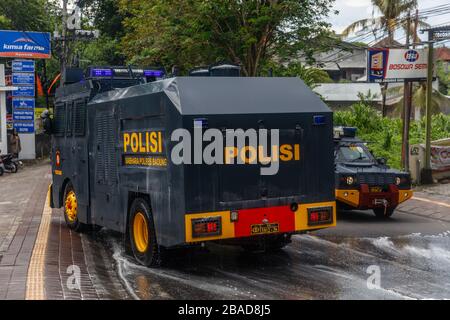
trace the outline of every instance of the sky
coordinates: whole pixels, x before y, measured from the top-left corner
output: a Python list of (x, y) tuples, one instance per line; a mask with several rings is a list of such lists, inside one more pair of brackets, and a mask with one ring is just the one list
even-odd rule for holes
[[(340, 33), (348, 25), (355, 21), (366, 18), (371, 18), (373, 9), (370, 0), (335, 0), (334, 9), (339, 11), (339, 15), (333, 15), (330, 17), (332, 26), (336, 33)], [(446, 4), (450, 4), (450, 0), (418, 0), (419, 8), (419, 15), (421, 9), (426, 9)], [(450, 12), (447, 14), (433, 17), (425, 21), (431, 25), (436, 25), (446, 23), (450, 24)], [(400, 33), (395, 36), (400, 38), (404, 35)]]

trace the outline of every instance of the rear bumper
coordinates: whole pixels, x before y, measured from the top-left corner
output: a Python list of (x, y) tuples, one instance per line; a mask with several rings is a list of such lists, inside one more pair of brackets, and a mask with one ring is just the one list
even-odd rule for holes
[(386, 206), (390, 208), (395, 208), (400, 204), (410, 199), (413, 195), (413, 191), (409, 189), (405, 190), (399, 189), (394, 185), (390, 185), (387, 192), (370, 192), (369, 186), (364, 184), (360, 186), (359, 190), (350, 190), (336, 189), (336, 200), (353, 208), (363, 210), (372, 209)]
[[(306, 231), (321, 229), (336, 226), (336, 204), (333, 200), (332, 202), (326, 202), (306, 204), (299, 204), (296, 211), (292, 211), (290, 206), (284, 206), (236, 210), (238, 214), (238, 221), (231, 221), (231, 210), (227, 211), (193, 214), (186, 214), (185, 219), (185, 235), (186, 243), (192, 243), (227, 239), (244, 238), (272, 234), (300, 233)], [(192, 229), (192, 220), (199, 219), (215, 218), (220, 216), (221, 222), (221, 233), (217, 235), (201, 237), (194, 237)], [(332, 211), (332, 218), (329, 223), (312, 225), (308, 220), (308, 210), (321, 208), (330, 208)], [(261, 231), (259, 226), (265, 226), (263, 225), (272, 226), (278, 226), (267, 232)]]

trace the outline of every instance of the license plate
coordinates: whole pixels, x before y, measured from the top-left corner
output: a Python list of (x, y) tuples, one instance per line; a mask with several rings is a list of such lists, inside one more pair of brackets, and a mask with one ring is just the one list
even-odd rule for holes
[(251, 228), (251, 233), (252, 235), (259, 234), (266, 234), (275, 233), (279, 232), (279, 224), (277, 223), (273, 223), (269, 224), (262, 224), (252, 225)]
[(370, 190), (370, 192), (374, 193), (378, 193), (382, 192), (382, 188), (380, 187), (371, 187)]

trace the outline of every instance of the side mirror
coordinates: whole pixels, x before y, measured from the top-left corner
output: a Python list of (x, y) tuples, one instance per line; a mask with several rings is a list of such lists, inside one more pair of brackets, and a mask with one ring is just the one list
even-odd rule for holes
[(383, 166), (387, 164), (387, 160), (384, 158), (377, 158), (377, 160), (378, 164), (383, 165)]

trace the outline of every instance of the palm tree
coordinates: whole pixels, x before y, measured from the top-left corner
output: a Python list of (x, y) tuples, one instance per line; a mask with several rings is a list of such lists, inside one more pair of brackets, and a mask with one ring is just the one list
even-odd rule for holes
[[(399, 18), (404, 14), (417, 8), (417, 0), (371, 0), (374, 7), (372, 14), (372, 18), (359, 20), (350, 25), (342, 32), (342, 36), (346, 37), (353, 32), (360, 30), (372, 30), (376, 37), (376, 31), (383, 30), (388, 33), (388, 44), (393, 44), (395, 31), (398, 27), (407, 28), (407, 20)], [(375, 17), (375, 11), (376, 7), (380, 11), (382, 15), (378, 17)], [(419, 24), (425, 25), (424, 21), (419, 20)], [(417, 39), (417, 35), (413, 35), (413, 39)], [(414, 20), (409, 24), (414, 26)], [(413, 31), (414, 27), (410, 27)]]

